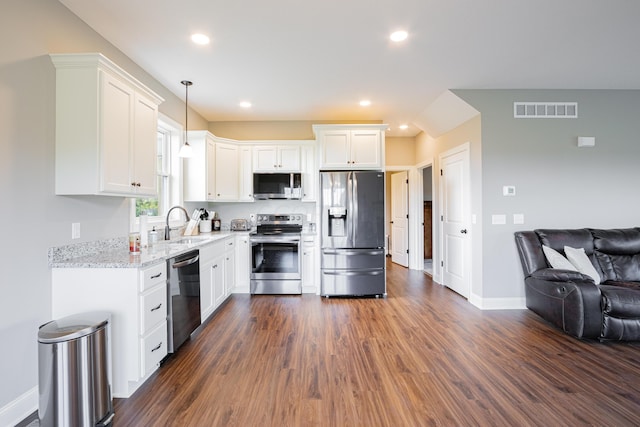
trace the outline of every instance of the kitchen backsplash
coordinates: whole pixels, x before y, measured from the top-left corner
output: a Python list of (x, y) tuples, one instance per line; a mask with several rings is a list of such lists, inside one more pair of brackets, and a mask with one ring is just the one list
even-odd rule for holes
[[(249, 219), (251, 214), (275, 214), (300, 213), (305, 215), (305, 226), (307, 222), (316, 222), (315, 218), (316, 214), (316, 203), (282, 200), (262, 200), (249, 203), (209, 203), (185, 202), (185, 207), (189, 213), (198, 208), (203, 207), (210, 211), (216, 211), (221, 221), (223, 229), (228, 229), (231, 220), (240, 218)], [(312, 221), (307, 221), (307, 215), (310, 215)]]

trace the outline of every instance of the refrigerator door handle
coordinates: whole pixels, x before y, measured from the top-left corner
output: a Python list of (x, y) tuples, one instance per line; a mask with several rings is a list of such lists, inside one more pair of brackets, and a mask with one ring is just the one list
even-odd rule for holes
[(351, 255), (379, 255), (384, 252), (381, 247), (380, 249), (374, 249), (368, 250), (356, 249), (352, 250), (346, 249), (323, 249), (322, 253), (328, 255), (344, 255), (348, 256)]
[(358, 192), (358, 185), (357, 176), (355, 172), (350, 172), (351, 176), (352, 188), (353, 186), (352, 195), (352, 214), (350, 218), (352, 226), (352, 233), (350, 237), (351, 241), (350, 243), (352, 247), (356, 247), (356, 236), (358, 236), (358, 221), (359, 215)]
[(368, 276), (375, 276), (379, 275), (384, 274), (384, 270), (379, 269), (377, 270), (368, 270), (364, 271), (352, 270), (323, 270), (323, 274), (327, 275), (342, 276), (361, 276), (365, 275)]
[(346, 183), (347, 194), (346, 197), (347, 212), (346, 221), (347, 233), (346, 231), (347, 244), (348, 248), (353, 246), (353, 226), (354, 210), (353, 201), (354, 197), (353, 192), (353, 185), (352, 180), (353, 176), (352, 172), (347, 172)]

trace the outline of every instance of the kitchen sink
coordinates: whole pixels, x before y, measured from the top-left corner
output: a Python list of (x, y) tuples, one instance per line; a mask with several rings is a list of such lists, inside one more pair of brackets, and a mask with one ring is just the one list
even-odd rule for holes
[(170, 243), (185, 244), (191, 244), (200, 242), (206, 239), (205, 237), (199, 237), (191, 236), (189, 237), (183, 237), (174, 241), (170, 241)]

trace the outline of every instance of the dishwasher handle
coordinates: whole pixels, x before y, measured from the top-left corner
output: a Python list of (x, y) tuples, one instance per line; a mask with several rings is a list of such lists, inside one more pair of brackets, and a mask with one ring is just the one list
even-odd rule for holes
[(199, 261), (199, 255), (196, 255), (195, 257), (182, 261), (174, 263), (172, 266), (175, 269), (182, 268), (195, 263)]

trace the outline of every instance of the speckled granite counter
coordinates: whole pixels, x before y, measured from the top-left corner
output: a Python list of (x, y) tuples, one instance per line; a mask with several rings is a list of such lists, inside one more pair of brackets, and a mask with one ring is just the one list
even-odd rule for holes
[(213, 232), (196, 236), (186, 236), (170, 241), (161, 241), (147, 248), (142, 248), (140, 254), (130, 254), (128, 250), (128, 241), (126, 237), (74, 244), (48, 249), (49, 268), (137, 268), (150, 266), (162, 262), (171, 257), (214, 242), (239, 233), (225, 232)]

